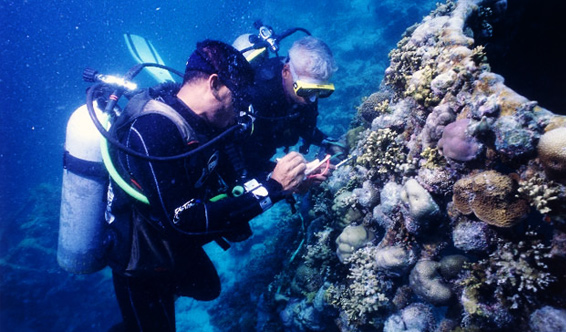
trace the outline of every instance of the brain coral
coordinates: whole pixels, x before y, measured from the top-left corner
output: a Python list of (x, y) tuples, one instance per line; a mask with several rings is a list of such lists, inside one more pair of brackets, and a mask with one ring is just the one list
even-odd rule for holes
[(547, 132), (541, 136), (537, 147), (539, 158), (542, 164), (544, 165), (546, 172), (553, 176), (566, 175), (566, 127), (560, 127)]
[(424, 229), (431, 225), (429, 224), (436, 219), (440, 212), (439, 207), (427, 190), (422, 187), (415, 178), (409, 178), (406, 182), (402, 189), (400, 196), (401, 200), (408, 206), (409, 211), (409, 215), (406, 216), (405, 225), (408, 231), (414, 234), (418, 233), (420, 229)]
[(443, 282), (439, 272), (441, 266), (440, 262), (423, 260), (418, 262), (410, 273), (409, 280), (411, 289), (420, 297), (430, 303), (437, 305), (442, 305), (447, 303), (452, 296), (452, 292), (449, 286)]
[(454, 185), (453, 202), (456, 209), (464, 214), (469, 214), (473, 212), (479, 219), (491, 225), (502, 227), (510, 227), (518, 223), (525, 215), (528, 211), (528, 204), (526, 200), (516, 198), (516, 183), (508, 176), (504, 175), (492, 170), (458, 180)]

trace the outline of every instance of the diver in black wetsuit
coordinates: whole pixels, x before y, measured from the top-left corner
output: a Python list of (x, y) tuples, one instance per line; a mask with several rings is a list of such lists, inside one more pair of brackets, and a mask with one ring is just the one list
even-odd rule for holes
[(277, 148), (284, 147), (288, 148), (298, 143), (299, 137), (304, 141), (299, 152), (307, 153), (311, 144), (324, 147), (332, 154), (343, 152), (344, 148), (317, 128), (318, 106), (318, 99), (328, 97), (334, 91), (334, 87), (329, 81), (336, 68), (333, 56), (328, 46), (321, 40), (310, 36), (306, 36), (294, 42), (287, 57), (263, 58), (259, 56), (251, 62), (255, 70), (255, 77), (251, 95), (256, 117), (254, 132), (250, 138), (250, 143), (244, 146), (246, 157), (251, 160), (269, 160), (275, 153)]
[[(124, 321), (113, 330), (140, 331), (175, 331), (175, 317), (174, 302), (177, 296), (189, 296), (199, 300), (212, 300), (220, 294), (220, 280), (212, 263), (201, 247), (203, 243), (224, 238), (242, 240), (237, 236), (248, 231), (248, 222), (288, 194), (297, 190), (305, 177), (306, 161), (298, 152), (289, 153), (278, 162), (268, 178), (251, 179), (235, 165), (233, 149), (238, 137), (228, 136), (186, 158), (167, 161), (145, 160), (118, 150), (111, 151), (123, 177), (147, 196), (149, 205), (130, 200), (124, 205), (124, 196), (116, 186), (114, 199), (109, 199), (113, 214), (126, 215), (127, 223), (117, 217), (115, 222), (117, 242), (111, 260), (115, 290)], [(113, 125), (117, 138), (128, 147), (149, 156), (168, 156), (177, 155), (200, 147), (235, 123), (237, 111), (247, 107), (244, 90), (252, 83), (253, 72), (249, 64), (237, 50), (221, 42), (207, 40), (199, 44), (187, 62), (183, 84), (178, 92), (173, 85), (152, 92), (152, 99), (141, 104), (135, 96), (126, 107), (143, 107), (142, 112), (125, 123)], [(178, 115), (173, 118), (171, 109)]]

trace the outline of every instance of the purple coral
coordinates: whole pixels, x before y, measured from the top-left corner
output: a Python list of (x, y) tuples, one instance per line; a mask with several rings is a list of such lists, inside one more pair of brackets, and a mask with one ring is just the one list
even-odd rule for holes
[(444, 156), (457, 161), (469, 161), (475, 158), (478, 154), (482, 146), (480, 142), (478, 142), (476, 138), (468, 134), (467, 128), (470, 122), (470, 119), (461, 119), (449, 124), (445, 127), (441, 138), (438, 143), (438, 147), (440, 148)]

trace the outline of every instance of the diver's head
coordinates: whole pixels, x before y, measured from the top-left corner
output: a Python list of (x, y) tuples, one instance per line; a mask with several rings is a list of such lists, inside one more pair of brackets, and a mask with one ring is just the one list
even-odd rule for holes
[[(196, 82), (203, 90), (202, 95), (193, 96), (189, 101), (194, 105), (188, 105), (196, 112), (204, 115), (213, 126), (222, 127), (232, 122), (240, 111), (246, 111), (250, 103), (248, 91), (253, 82), (253, 69), (241, 53), (233, 47), (220, 41), (206, 40), (198, 43), (196, 48), (187, 61), (182, 88), (178, 96), (186, 103), (182, 97), (195, 91)], [(199, 109), (195, 110), (195, 104)]]
[(253, 48), (254, 44), (251, 40), (255, 37), (251, 34), (241, 34), (232, 44), (233, 47), (240, 51), (245, 51), (242, 53), (248, 62), (252, 63), (260, 61), (268, 57), (269, 53), (265, 47), (260, 48), (256, 49)]
[(334, 90), (334, 85), (329, 81), (333, 74), (337, 69), (332, 53), (328, 45), (321, 40), (311, 36), (306, 36), (294, 42), (289, 51), (289, 55), (283, 68), (283, 84), (287, 95), (295, 102), (301, 104), (305, 104), (314, 102), (319, 98), (325, 98), (331, 95)]

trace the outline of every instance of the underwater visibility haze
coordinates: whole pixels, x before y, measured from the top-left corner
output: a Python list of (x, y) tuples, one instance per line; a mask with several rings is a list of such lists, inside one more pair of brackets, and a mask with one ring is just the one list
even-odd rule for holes
[[(80, 78), (86, 66), (108, 74), (122, 75), (135, 64), (124, 42), (123, 33), (139, 34), (152, 42), (166, 64), (181, 71), (196, 42), (208, 38), (231, 42), (242, 33), (254, 33), (253, 22), (259, 19), (279, 31), (302, 26), (331, 46), (339, 68), (333, 78), (337, 92), (320, 103), (319, 128), (349, 146), (349, 158), (325, 184), (300, 197), (296, 214), (283, 202), (250, 222), (255, 235), (225, 252), (212, 244), (206, 247), (222, 278), (222, 295), (211, 303), (182, 298), (176, 301), (177, 331), (566, 331), (566, 90), (564, 60), (566, 56), (560, 17), (566, 8), (561, 1), (504, 0), (416, 1), (203, 1), (62, 1), (55, 3), (3, 0), (0, 4), (1, 37), (0, 80), (3, 90), (0, 107), (0, 214), (0, 331), (105, 331), (121, 320), (109, 269), (86, 275), (72, 275), (59, 267), (56, 259), (65, 131), (69, 115), (85, 102), (87, 84)], [(151, 76), (143, 72), (135, 81), (144, 88), (156, 83)], [(296, 36), (282, 42), (283, 55)]]

